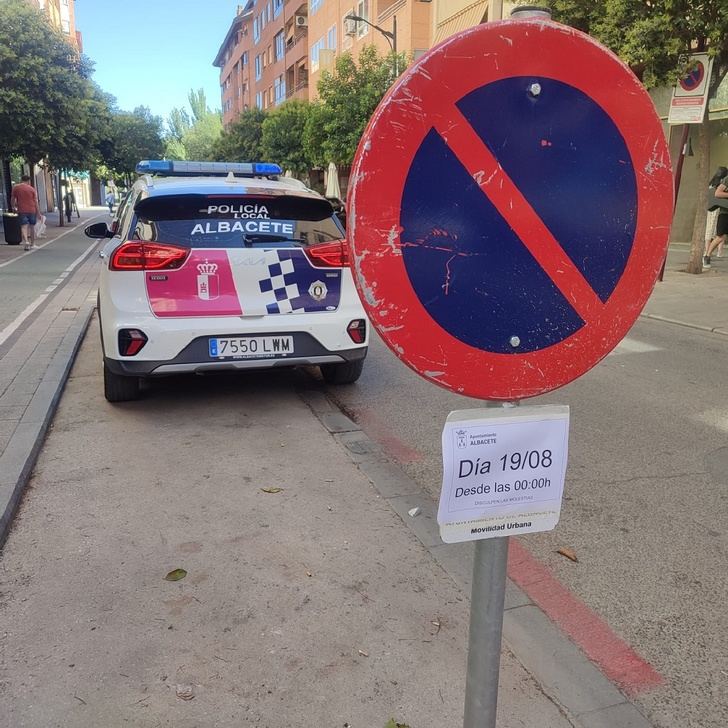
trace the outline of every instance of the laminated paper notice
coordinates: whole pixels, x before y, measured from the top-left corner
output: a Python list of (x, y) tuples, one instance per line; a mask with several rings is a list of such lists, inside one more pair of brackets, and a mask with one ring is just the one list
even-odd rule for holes
[(569, 408), (563, 404), (504, 408), (453, 411), (448, 417), (442, 434), (443, 457), (443, 482), (438, 513), (441, 538), (448, 543), (552, 530), (559, 520), (568, 452)]

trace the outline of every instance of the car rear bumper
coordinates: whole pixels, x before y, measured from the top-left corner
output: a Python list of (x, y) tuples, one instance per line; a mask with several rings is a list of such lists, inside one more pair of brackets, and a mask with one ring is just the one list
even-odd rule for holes
[(294, 332), (294, 354), (289, 356), (281, 356), (274, 358), (239, 358), (215, 359), (210, 357), (208, 351), (209, 336), (199, 337), (190, 342), (174, 359), (156, 361), (152, 360), (116, 359), (105, 357), (104, 361), (109, 370), (118, 375), (131, 376), (159, 376), (183, 373), (199, 373), (230, 370), (264, 369), (338, 363), (364, 359), (369, 348), (365, 346), (331, 352), (323, 346), (312, 336), (303, 332)]

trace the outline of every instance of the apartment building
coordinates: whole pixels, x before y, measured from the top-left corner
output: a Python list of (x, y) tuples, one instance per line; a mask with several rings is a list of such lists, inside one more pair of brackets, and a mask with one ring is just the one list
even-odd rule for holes
[[(432, 3), (428, 0), (309, 0), (309, 19), (310, 99), (317, 97), (317, 84), (321, 71), (332, 66), (338, 53), (350, 51), (355, 57), (365, 45), (374, 45), (383, 54), (389, 53), (394, 48), (418, 58), (430, 47), (432, 35)], [(388, 37), (372, 26), (377, 26), (382, 30), (394, 35), (395, 39)], [(361, 21), (346, 20), (351, 15), (365, 19)]]
[(220, 82), (223, 125), (227, 127), (241, 113), (251, 107), (252, 80), (250, 53), (252, 46), (252, 27), (253, 21), (252, 2), (244, 6), (240, 5), (214, 61), (213, 65), (220, 68)]
[(226, 127), (243, 111), (254, 106), (264, 110), (274, 107), (289, 99), (308, 99), (307, 0), (249, 0), (248, 4), (239, 6), (235, 17), (213, 63), (221, 69), (220, 77), (223, 123)]
[(69, 42), (81, 52), (82, 50), (82, 37), (80, 32), (76, 30), (75, 23), (75, 0), (30, 0), (30, 2), (38, 7), (46, 13), (52, 26), (60, 30), (62, 34), (66, 36)]

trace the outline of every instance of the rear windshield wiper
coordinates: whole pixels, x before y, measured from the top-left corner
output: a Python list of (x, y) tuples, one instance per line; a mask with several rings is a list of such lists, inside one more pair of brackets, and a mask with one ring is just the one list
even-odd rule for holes
[(289, 242), (302, 244), (306, 242), (301, 238), (294, 238), (284, 235), (272, 233), (268, 234), (264, 233), (257, 233), (255, 234), (251, 234), (243, 235), (243, 242), (246, 247), (252, 247), (254, 243), (265, 242), (271, 243), (276, 242)]

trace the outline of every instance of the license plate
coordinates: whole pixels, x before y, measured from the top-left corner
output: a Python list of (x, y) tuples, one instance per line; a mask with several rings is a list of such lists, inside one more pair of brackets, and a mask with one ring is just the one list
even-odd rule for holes
[(209, 354), (211, 358), (266, 358), (292, 355), (294, 351), (293, 336), (263, 336), (259, 337), (239, 337), (213, 338), (209, 339)]

